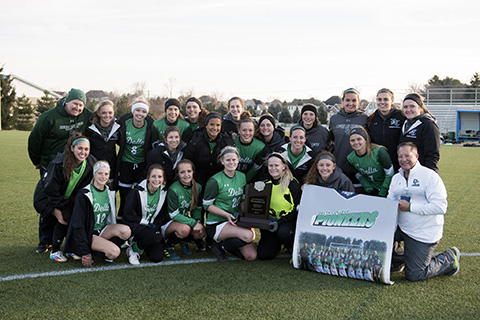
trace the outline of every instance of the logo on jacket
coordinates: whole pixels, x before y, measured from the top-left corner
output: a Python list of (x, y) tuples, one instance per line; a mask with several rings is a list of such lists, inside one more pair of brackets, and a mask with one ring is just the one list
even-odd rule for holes
[(407, 133), (407, 137), (412, 138), (417, 138), (416, 133), (417, 129), (414, 129), (412, 130)]
[(390, 119), (390, 128), (400, 128), (400, 123), (399, 119), (392, 119), (394, 118)]
[(420, 185), (419, 180), (418, 179), (414, 179), (412, 183), (412, 187), (419, 187)]

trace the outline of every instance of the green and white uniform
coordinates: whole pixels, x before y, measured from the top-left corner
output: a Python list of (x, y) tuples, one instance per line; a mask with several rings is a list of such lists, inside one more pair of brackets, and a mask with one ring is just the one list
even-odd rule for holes
[(371, 151), (371, 156), (366, 155), (358, 156), (353, 150), (346, 158), (356, 173), (356, 177), (361, 183), (367, 193), (372, 193), (375, 189), (379, 192), (378, 195), (384, 197), (386, 196), (394, 173), (392, 162), (388, 153), (384, 147), (377, 147)]
[(190, 125), (187, 121), (177, 118), (176, 123), (168, 124), (165, 117), (154, 122), (153, 125), (152, 136), (153, 134), (153, 142), (158, 141), (160, 142), (164, 140), (164, 135), (165, 131), (168, 127), (175, 126), (180, 129), (180, 135), (182, 140), (189, 143), (189, 134), (191, 137), (191, 132)]
[[(208, 206), (213, 205), (225, 211), (235, 215), (238, 210), (240, 202), (244, 200), (244, 188), (246, 184), (246, 177), (244, 173), (236, 171), (234, 177), (231, 178), (226, 175), (224, 171), (221, 171), (210, 178), (207, 182), (205, 189), (205, 194), (203, 200), (203, 207), (208, 211)], [(228, 221), (227, 218), (208, 212), (207, 217), (206, 224), (215, 224), (215, 223)]]
[[(168, 212), (172, 220), (181, 223), (186, 224), (193, 228), (197, 223), (198, 220), (201, 220), (201, 207), (199, 203), (191, 213), (189, 210), (192, 199), (192, 190), (191, 186), (185, 186), (178, 181), (175, 181), (170, 187), (167, 194)], [(199, 194), (201, 193), (201, 185), (197, 183)]]
[(235, 145), (239, 152), (240, 158), (239, 164), (237, 170), (243, 172), (246, 176), (246, 181), (249, 182), (256, 174), (261, 167), (265, 159), (263, 158), (266, 156), (265, 145), (263, 142), (255, 138), (254, 137), (249, 144), (245, 144), (240, 140), (240, 136), (238, 135), (235, 141)]
[(103, 229), (107, 224), (107, 218), (110, 213), (110, 200), (108, 190), (106, 187), (102, 192), (96, 188), (91, 183), (90, 189), (92, 196), (92, 203), (94, 218), (94, 230), (99, 231)]
[(127, 162), (136, 164), (145, 162), (145, 139), (147, 128), (147, 123), (145, 122), (141, 128), (138, 128), (133, 125), (133, 119), (132, 118), (125, 120), (126, 128), (126, 139), (125, 150), (122, 156), (121, 160)]

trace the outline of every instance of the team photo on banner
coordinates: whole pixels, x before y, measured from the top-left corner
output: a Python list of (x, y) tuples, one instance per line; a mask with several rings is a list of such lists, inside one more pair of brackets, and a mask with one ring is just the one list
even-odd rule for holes
[(293, 263), (295, 268), (317, 272), (325, 274), (388, 284), (394, 284), (390, 280), (390, 269), (394, 235), (396, 224), (398, 203), (384, 198), (363, 195), (311, 185), (305, 185), (300, 203), (293, 252)]

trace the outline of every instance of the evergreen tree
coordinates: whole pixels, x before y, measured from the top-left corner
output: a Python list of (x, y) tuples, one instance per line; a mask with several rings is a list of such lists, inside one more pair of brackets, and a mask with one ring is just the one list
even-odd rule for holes
[(298, 123), (301, 118), (301, 115), (299, 110), (297, 106), (293, 114), (293, 118), (292, 116), (293, 123)]
[(291, 117), (290, 113), (287, 108), (283, 108), (280, 113), (279, 116), (279, 121), (283, 123), (292, 123), (292, 115)]
[(44, 95), (37, 102), (36, 112), (35, 112), (37, 116), (39, 116), (45, 112), (55, 107), (57, 100), (49, 95), (51, 93), (47, 90), (43, 91)]
[(222, 103), (217, 110), (217, 112), (218, 112), (223, 116), (228, 112), (227, 108), (222, 104), (224, 103)]
[(480, 75), (477, 71), (472, 77), (470, 81), (470, 83), (469, 87), (474, 88), (480, 88)]
[(15, 113), (16, 117), (16, 120), (14, 128), (18, 130), (30, 131), (33, 127), (32, 119), (34, 111), (30, 100), (24, 93), (21, 97), (17, 98), (16, 105)]
[(14, 79), (9, 75), (2, 75), (3, 69), (3, 64), (0, 68), (0, 76), (1, 96), (1, 100), (0, 104), (1, 108), (1, 129), (12, 129), (15, 120), (14, 115), (13, 109), (15, 104), (15, 99), (16, 93), (12, 83)]
[(118, 118), (127, 113), (131, 111), (129, 104), (129, 100), (127, 95), (125, 94), (124, 93), (116, 103), (115, 117)]
[(328, 120), (328, 112), (326, 108), (324, 106), (320, 105), (320, 107), (318, 109), (318, 117), (321, 124), (327, 124)]

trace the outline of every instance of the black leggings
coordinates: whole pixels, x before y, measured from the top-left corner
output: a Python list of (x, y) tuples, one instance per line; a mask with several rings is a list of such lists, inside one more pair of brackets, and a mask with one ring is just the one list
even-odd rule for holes
[(152, 262), (158, 262), (162, 261), (164, 257), (162, 241), (162, 235), (160, 231), (157, 231), (150, 227), (146, 226), (138, 231), (135, 235), (133, 240), (137, 242), (138, 248), (144, 250), (147, 255)]
[(281, 249), (282, 243), (287, 248), (291, 250), (293, 247), (294, 239), (295, 235), (296, 221), (292, 220), (279, 224), (278, 228), (276, 232), (271, 232), (267, 230), (261, 230), (261, 238), (258, 244), (257, 253), (258, 259), (263, 260), (269, 260), (273, 259), (277, 256)]

